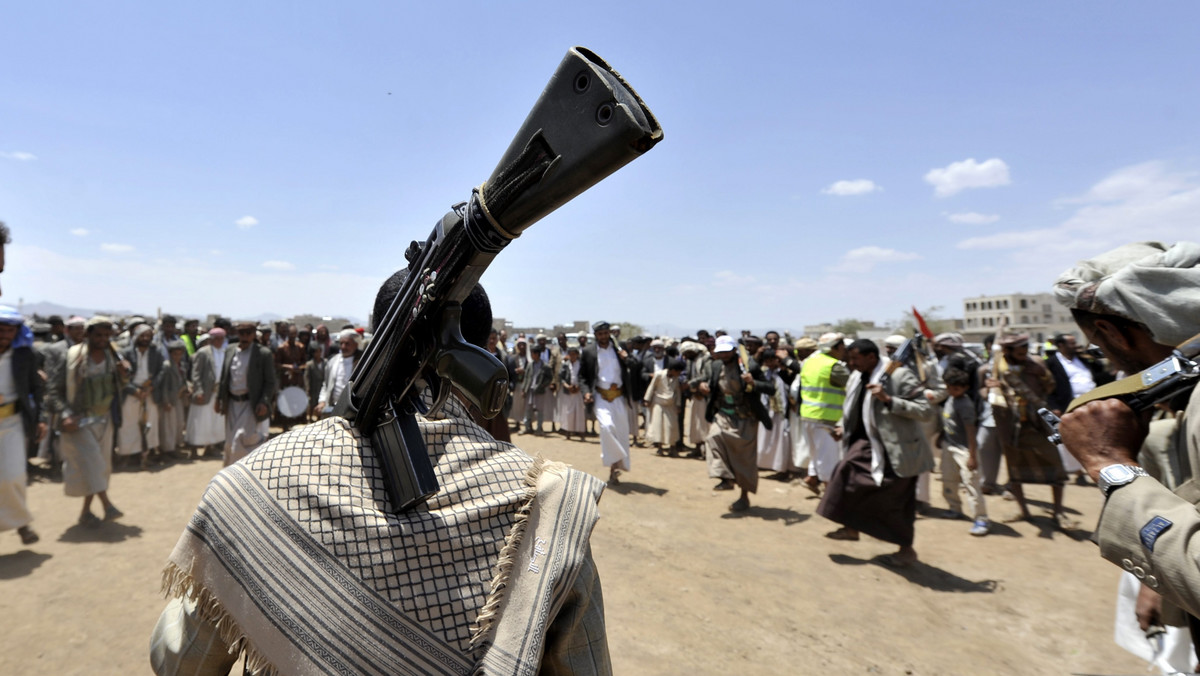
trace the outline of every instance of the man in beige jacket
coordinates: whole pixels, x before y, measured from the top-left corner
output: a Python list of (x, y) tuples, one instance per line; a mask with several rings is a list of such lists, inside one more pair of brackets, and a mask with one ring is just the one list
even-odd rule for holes
[[(1167, 402), (1175, 411), (1184, 411), (1167, 451), (1172, 467), (1171, 488), (1146, 474), (1136, 459), (1148, 431), (1146, 417), (1135, 414), (1124, 402), (1114, 398), (1097, 400), (1063, 416), (1060, 429), (1065, 445), (1107, 496), (1097, 530), (1101, 555), (1136, 576), (1146, 587), (1186, 610), (1195, 618), (1200, 612), (1200, 511), (1200, 390), (1193, 390)], [(1087, 261), (1059, 276), (1054, 288), (1060, 302), (1069, 307), (1087, 340), (1103, 349), (1106, 356), (1126, 374), (1135, 374), (1171, 356), (1174, 348), (1200, 332), (1200, 244), (1181, 242), (1169, 247), (1153, 242), (1127, 245)], [(1139, 618), (1145, 626), (1155, 620), (1157, 598), (1147, 592), (1139, 601)]]

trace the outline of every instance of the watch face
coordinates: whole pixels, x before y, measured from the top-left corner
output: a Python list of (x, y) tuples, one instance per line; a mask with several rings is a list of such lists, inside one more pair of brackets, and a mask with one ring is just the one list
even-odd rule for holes
[(1103, 478), (1109, 483), (1120, 483), (1129, 480), (1133, 475), (1132, 471), (1125, 465), (1116, 465), (1107, 467), (1102, 470)]

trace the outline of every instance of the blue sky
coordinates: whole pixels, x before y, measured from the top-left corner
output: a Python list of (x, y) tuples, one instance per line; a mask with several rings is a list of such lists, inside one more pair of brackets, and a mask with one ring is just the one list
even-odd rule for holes
[(403, 262), (402, 250), (488, 175), (568, 47), (587, 45), (628, 78), (660, 120), (666, 135), (660, 146), (528, 230), (483, 277), (497, 314), (528, 325), (597, 318), (688, 327), (792, 328), (841, 317), (892, 320), (910, 306), (945, 306), (944, 315), (959, 316), (965, 295), (1042, 291), (1072, 262), (1127, 241), (1195, 239), (1200, 230), (1200, 49), (1195, 38), (1200, 9), (1195, 3), (1035, 2), (639, 3), (114, 3), (10, 3), (0, 13), (0, 217), (14, 230), (3, 281), (4, 300), (197, 314), (313, 313), (365, 317), (379, 282)]

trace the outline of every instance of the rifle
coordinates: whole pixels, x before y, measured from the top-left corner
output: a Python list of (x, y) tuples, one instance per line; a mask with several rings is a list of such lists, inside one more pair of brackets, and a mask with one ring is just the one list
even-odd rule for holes
[[(423, 242), (412, 241), (405, 253), (409, 274), (385, 315), (376, 319), (377, 330), (372, 341), (357, 364), (335, 410), (371, 440), (372, 450), (379, 456), (392, 512), (401, 512), (418, 505), (437, 492), (438, 484), (416, 421), (416, 414), (437, 415), (455, 386), (487, 419), (495, 416), (507, 400), (507, 369), (488, 351), (465, 342), (460, 332), (461, 305), (497, 254), (529, 226), (655, 146), (664, 137), (657, 120), (627, 82), (603, 60), (585, 48), (570, 49), (489, 178), (472, 192), (469, 202), (454, 205)], [(426, 410), (419, 397), (427, 383), (434, 403)]]
[[(1065, 412), (1070, 412), (1092, 401), (1109, 398), (1117, 398), (1123, 401), (1136, 413), (1141, 413), (1160, 403), (1192, 390), (1200, 381), (1200, 333), (1175, 348), (1170, 356), (1158, 363), (1136, 374), (1094, 389), (1072, 401)], [(1047, 438), (1054, 444), (1062, 443), (1058, 428), (1061, 419), (1046, 408), (1039, 408), (1037, 412), (1052, 430), (1052, 434)]]

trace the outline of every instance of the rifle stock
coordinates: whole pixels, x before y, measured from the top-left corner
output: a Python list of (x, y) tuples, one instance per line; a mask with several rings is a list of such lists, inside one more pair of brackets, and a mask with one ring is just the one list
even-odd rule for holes
[[(375, 318), (375, 336), (355, 368), (334, 413), (344, 416), (372, 441), (372, 449), (380, 458), (392, 511), (401, 512), (423, 502), (438, 490), (431, 463), (415, 423), (416, 413), (435, 414), (455, 387), (488, 418), (498, 413), (507, 395), (507, 370), (489, 352), (466, 342), (460, 333), (461, 302), (465, 300), (495, 256), (531, 225), (653, 147), (663, 138), (661, 127), (637, 94), (616, 71), (591, 51), (576, 46), (568, 52), (489, 178), (441, 219), (424, 242), (412, 242), (405, 253), (409, 275), (383, 318)], [(425, 410), (418, 396), (427, 383), (435, 400), (431, 409)]]

